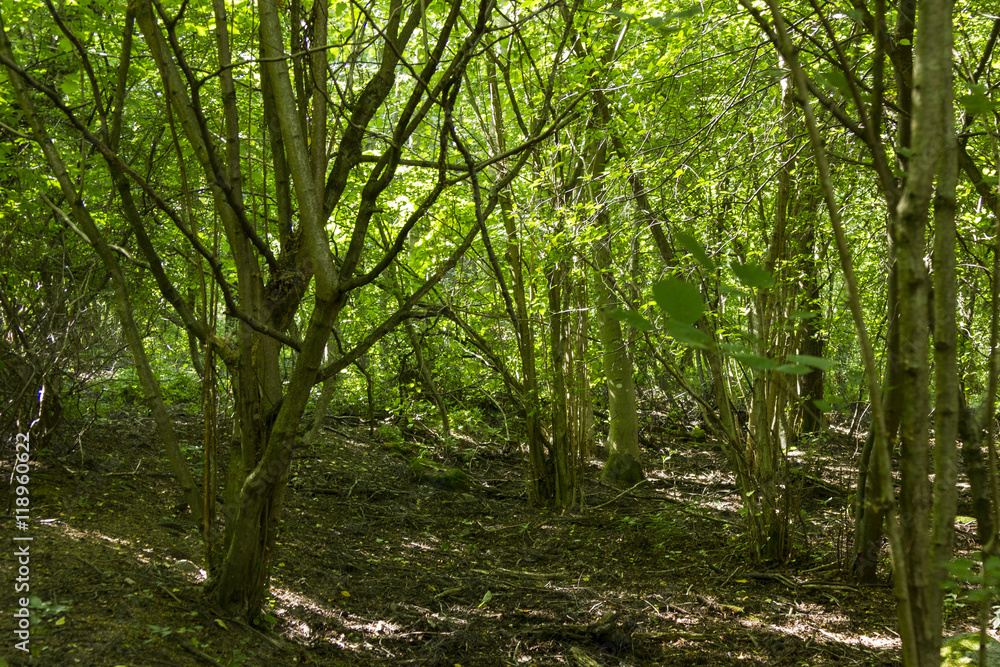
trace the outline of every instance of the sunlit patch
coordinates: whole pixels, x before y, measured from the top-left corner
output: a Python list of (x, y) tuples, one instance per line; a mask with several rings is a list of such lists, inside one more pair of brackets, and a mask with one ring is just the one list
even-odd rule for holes
[(376, 636), (392, 636), (401, 630), (400, 626), (396, 624), (383, 620), (380, 620), (361, 626), (362, 630), (369, 634)]
[[(868, 634), (860, 634), (856, 631), (848, 632), (835, 632), (819, 627), (814, 623), (810, 624), (803, 619), (795, 618), (790, 616), (788, 623), (779, 625), (762, 621), (752, 617), (739, 619), (739, 623), (745, 627), (765, 630), (770, 633), (792, 637), (804, 640), (810, 637), (821, 643), (820, 635), (831, 642), (877, 650), (899, 649), (901, 645), (898, 637), (893, 635), (876, 633)], [(808, 610), (799, 605), (788, 604), (790, 610), (796, 614), (801, 614), (805, 617), (815, 619), (816, 610)], [(843, 617), (831, 617), (835, 619), (844, 620)]]
[(413, 541), (409, 541), (403, 544), (406, 547), (415, 548), (423, 550), (436, 550), (436, 548), (430, 545), (419, 542)]
[(312, 633), (310, 626), (304, 622), (291, 619), (286, 619), (286, 626), (288, 634), (306, 639), (310, 637)]
[(900, 648), (901, 644), (899, 638), (891, 635), (867, 634), (863, 635), (854, 633), (839, 633), (831, 632), (822, 628), (816, 628), (816, 632), (821, 635), (839, 643), (861, 646), (870, 649), (886, 650), (887, 649)]
[[(104, 541), (115, 545), (116, 550), (121, 551), (122, 546), (133, 550), (131, 554), (135, 561), (144, 565), (163, 565), (164, 559), (151, 547), (138, 545), (131, 540), (109, 536), (96, 530), (75, 528), (61, 520), (53, 519), (47, 519), (39, 522), (43, 526), (53, 528), (76, 541)], [(207, 578), (207, 573), (204, 569), (198, 568), (193, 571), (176, 570), (176, 574), (195, 584), (200, 583)], [(169, 559), (166, 564), (173, 564), (177, 559)]]
[(64, 534), (78, 541), (86, 539), (97, 539), (109, 542), (118, 545), (131, 547), (135, 545), (129, 540), (110, 536), (95, 530), (87, 529), (83, 530), (75, 528), (62, 521), (49, 519), (39, 523), (44, 526), (50, 526), (55, 528)]
[(287, 608), (300, 608), (306, 610), (325, 616), (331, 616), (336, 613), (333, 609), (324, 606), (318, 603), (311, 598), (300, 593), (286, 588), (276, 587), (272, 586), (270, 591), (272, 596), (275, 600), (279, 601)]

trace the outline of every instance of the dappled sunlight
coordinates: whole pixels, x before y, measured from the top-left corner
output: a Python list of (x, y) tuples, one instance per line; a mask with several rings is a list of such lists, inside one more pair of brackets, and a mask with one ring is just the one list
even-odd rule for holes
[[(329, 436), (320, 442), (291, 485), (262, 628), (272, 628), (294, 645), (307, 647), (316, 663), (354, 660), (361, 664), (383, 664), (457, 656), (460, 664), (492, 665), (499, 650), (510, 664), (537, 664), (540, 655), (571, 665), (578, 655), (620, 654), (633, 664), (770, 664), (776, 655), (870, 655), (898, 651), (898, 643), (881, 620), (891, 605), (891, 591), (854, 589), (836, 582), (837, 590), (807, 587), (834, 563), (810, 560), (798, 575), (788, 572), (798, 591), (744, 576), (736, 495), (710, 444), (692, 445), (669, 456), (670, 472), (654, 464), (647, 469), (648, 484), (625, 492), (595, 483), (587, 487), (587, 501), (600, 509), (554, 514), (529, 505), (517, 474), (518, 458), (471, 460), (470, 477), (478, 482), (467, 492), (452, 492), (416, 482), (405, 461), (385, 446), (364, 439)], [(203, 571), (180, 569), (181, 560), (201, 564), (197, 533), (183, 516), (171, 519), (156, 509), (116, 515), (135, 523), (109, 529), (85, 512), (82, 519), (48, 519), (42, 525), (57, 539), (92, 551), (78, 564), (82, 574), (113, 570), (104, 561), (111, 557), (127, 567), (133, 584), (122, 584), (121, 598), (141, 605), (201, 607)], [(190, 632), (195, 627), (234, 631), (235, 621), (203, 610), (189, 621), (145, 621), (153, 633)], [(149, 508), (164, 507), (163, 487), (158, 483), (137, 486)], [(226, 635), (205, 630), (199, 635), (220, 643)]]
[(39, 525), (52, 528), (75, 540), (88, 539), (96, 539), (108, 542), (117, 545), (130, 547), (134, 546), (132, 540), (109, 536), (97, 530), (75, 528), (63, 520), (53, 519), (47, 519), (39, 522)]
[[(899, 635), (882, 632), (861, 633), (848, 630), (849, 620), (841, 616), (826, 613), (821, 609), (817, 608), (808, 612), (802, 611), (789, 613), (782, 623), (768, 622), (753, 618), (740, 619), (739, 624), (745, 628), (770, 633), (772, 641), (780, 641), (781, 637), (794, 638), (804, 642), (833, 647), (847, 645), (876, 650), (900, 649)], [(843, 632), (829, 629), (838, 625), (844, 626)]]
[[(600, 519), (592, 515), (554, 515), (519, 509), (504, 514), (479, 496), (445, 493), (419, 486), (395, 498), (394, 505), (367, 504), (356, 509), (357, 518), (341, 517), (340, 539), (327, 545), (327, 556), (318, 555), (316, 570), (331, 573), (327, 584), (314, 578), (301, 580), (302, 590), (281, 603), (289, 622), (288, 630), (355, 654), (404, 655), (407, 642), (445, 648), (464, 636), (466, 642), (509, 626), (521, 628), (518, 643), (599, 642), (588, 630), (605, 614), (627, 613), (631, 651), (658, 649), (679, 656), (720, 656), (750, 664), (768, 664), (768, 650), (795, 651), (820, 640), (819, 625), (836, 634), (854, 622), (828, 606), (829, 595), (817, 590), (808, 598), (784, 603), (770, 593), (769, 586), (738, 576), (730, 553), (721, 559), (717, 539), (737, 535), (730, 523), (739, 507), (734, 489), (718, 489), (732, 480), (706, 461), (666, 474), (656, 466), (648, 469), (649, 488), (633, 491), (638, 496), (672, 501), (650, 514), (625, 494), (618, 512)], [(858, 634), (857, 650), (895, 650), (894, 643), (880, 644), (883, 634)], [(348, 461), (362, 455), (371, 470), (377, 447), (362, 454), (340, 450), (345, 458), (331, 463), (334, 470), (351, 469)], [(388, 497), (375, 490), (391, 476), (392, 463), (368, 481), (365, 494)], [(414, 519), (406, 507), (445, 512), (452, 520)], [(529, 664), (532, 652), (518, 649), (509, 654), (513, 664)], [(707, 583), (708, 561), (722, 565), (727, 573)], [(732, 638), (720, 640), (719, 630), (730, 636), (739, 627), (745, 647), (731, 646)], [(800, 641), (781, 650), (780, 637)], [(490, 487), (506, 492), (510, 486), (494, 482)], [(308, 517), (302, 516), (301, 530), (309, 532)], [(395, 473), (411, 480), (401, 464)], [(834, 636), (822, 641), (839, 646)], [(686, 580), (703, 583), (676, 586)], [(321, 600), (311, 606), (305, 599)]]
[(822, 628), (817, 628), (816, 632), (821, 635), (841, 644), (852, 645), (856, 645), (875, 650), (899, 649), (901, 644), (898, 635), (884, 634), (858, 634), (850, 632), (832, 632)]
[(176, 575), (180, 576), (194, 584), (200, 584), (206, 579), (207, 573), (203, 568), (189, 560), (165, 555), (159, 550), (144, 545), (136, 540), (114, 537), (97, 530), (82, 528), (75, 528), (64, 520), (52, 519), (39, 521), (40, 525), (53, 529), (75, 541), (83, 541), (106, 542), (112, 545), (116, 552), (129, 554), (134, 561), (144, 565), (157, 567), (164, 566), (173, 566)]

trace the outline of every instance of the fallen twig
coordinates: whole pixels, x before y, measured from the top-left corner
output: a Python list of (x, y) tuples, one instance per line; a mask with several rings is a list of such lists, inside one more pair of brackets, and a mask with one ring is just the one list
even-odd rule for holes
[[(647, 480), (643, 479), (628, 489), (624, 490), (612, 499), (604, 503), (589, 508), (593, 510), (599, 509), (615, 502), (623, 496), (630, 493), (633, 490), (643, 484), (648, 484)], [(608, 486), (602, 482), (601, 482), (601, 485)]]

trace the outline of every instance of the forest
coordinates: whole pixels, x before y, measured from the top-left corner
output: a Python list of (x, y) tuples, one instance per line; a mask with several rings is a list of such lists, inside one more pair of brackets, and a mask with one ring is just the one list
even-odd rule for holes
[(7, 485), (1, 665), (678, 665), (1000, 665), (1000, 498), (997, 389), (1000, 378), (1000, 11), (993, 0), (309, 0), (0, 0), (0, 470)]

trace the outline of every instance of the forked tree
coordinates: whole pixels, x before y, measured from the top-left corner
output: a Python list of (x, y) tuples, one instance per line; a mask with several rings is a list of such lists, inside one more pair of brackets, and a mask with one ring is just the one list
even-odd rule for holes
[[(37, 7), (5, 5), (0, 21), (0, 59), (22, 115), (18, 130), (33, 141), (52, 179), (39, 196), (93, 247), (114, 279), (119, 315), (148, 401), (189, 505), (204, 527), (210, 576), (209, 587), (225, 610), (244, 617), (256, 616), (265, 597), (296, 434), (313, 387), (353, 363), (411, 312), (481, 235), (486, 215), (526, 160), (525, 148), (547, 133), (539, 124), (524, 143), (506, 148), (504, 172), (479, 185), (491, 158), (471, 143), (461, 124), (458, 101), (469, 62), (489, 56), (492, 37), (520, 29), (516, 21), (493, 22), (502, 13), (491, 0), (470, 4), (393, 0), (363, 4), (262, 0), (256, 3), (179, 3), (138, 0), (124, 8), (109, 2)], [(235, 407), (235, 436), (230, 452), (220, 532), (210, 460), (202, 483), (194, 480), (179, 449), (142, 341), (132, 320), (133, 288), (124, 278), (111, 240), (124, 232), (136, 242), (140, 261), (179, 321), (204, 351), (224, 364)], [(343, 312), (359, 305), (394, 263), (404, 262), (410, 234), (450, 234), (446, 248), (422, 259), (433, 267), (382, 321), (324, 363), (330, 331)], [(454, 187), (475, 201), (475, 206), (436, 208)], [(217, 311), (233, 322), (229, 336), (214, 325)], [(282, 378), (281, 359), (293, 360), (290, 377)], [(218, 295), (219, 311), (212, 310), (210, 294)], [(177, 255), (195, 271), (176, 266)], [(159, 129), (149, 146), (149, 126)]]

